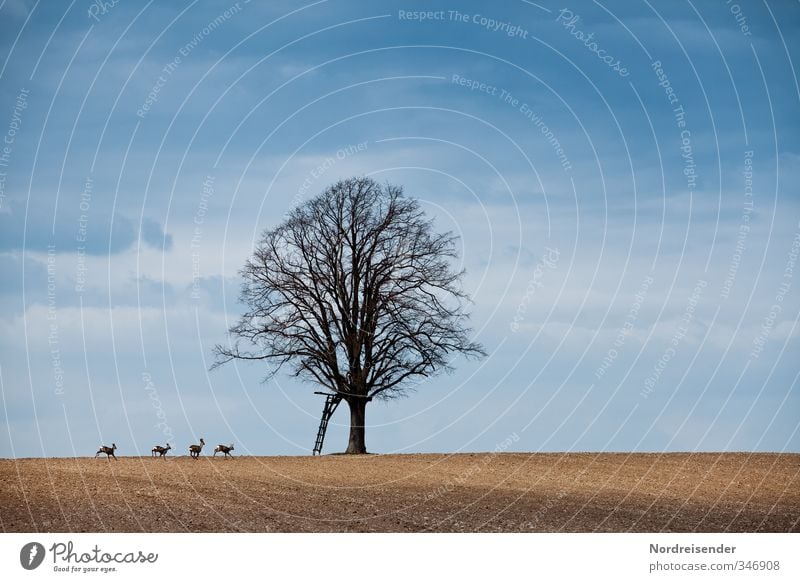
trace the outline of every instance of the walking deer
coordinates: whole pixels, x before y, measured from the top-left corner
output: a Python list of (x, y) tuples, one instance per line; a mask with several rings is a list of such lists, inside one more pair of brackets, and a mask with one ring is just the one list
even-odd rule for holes
[(152, 456), (154, 457), (158, 455), (164, 457), (167, 453), (172, 448), (170, 444), (166, 442), (166, 448), (159, 445), (154, 446), (151, 451)]
[(234, 444), (232, 443), (228, 446), (220, 444), (215, 448), (213, 456), (220, 452), (224, 453), (224, 457), (228, 457), (228, 456), (232, 457), (231, 451), (235, 450), (234, 449)]
[(112, 447), (108, 447), (102, 444), (95, 456), (96, 459), (100, 454), (106, 454), (109, 461), (112, 456), (116, 461), (115, 451), (117, 447), (115, 443), (112, 443)]
[(189, 447), (190, 456), (195, 459), (199, 458), (199, 456), (205, 443), (203, 439), (204, 438), (200, 438), (200, 444), (194, 444)]

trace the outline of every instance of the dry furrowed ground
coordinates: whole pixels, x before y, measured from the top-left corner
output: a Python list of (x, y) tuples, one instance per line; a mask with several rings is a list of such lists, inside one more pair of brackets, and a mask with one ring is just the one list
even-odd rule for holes
[(186, 531), (468, 531), (541, 532), (630, 531), (766, 531), (775, 532), (800, 531), (800, 455), (794, 454), (506, 454), (322, 456), (308, 457), (165, 458), (121, 457), (118, 462), (89, 458), (0, 460), (0, 526), (5, 532), (53, 531), (181, 532)]

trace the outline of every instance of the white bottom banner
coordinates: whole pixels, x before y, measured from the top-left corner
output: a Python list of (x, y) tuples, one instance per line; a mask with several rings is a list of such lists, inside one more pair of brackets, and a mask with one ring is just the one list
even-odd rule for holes
[(532, 580), (536, 579), (641, 581), (646, 580), (800, 580), (798, 565), (800, 534), (59, 534), (0, 534), (0, 580), (171, 580), (193, 576), (198, 580), (251, 578), (288, 580), (318, 578), (322, 580), (355, 582), (361, 580), (399, 581), (418, 580)]

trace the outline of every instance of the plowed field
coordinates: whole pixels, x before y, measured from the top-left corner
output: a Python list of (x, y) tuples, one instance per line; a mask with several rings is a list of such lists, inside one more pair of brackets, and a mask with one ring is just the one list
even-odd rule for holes
[(775, 532), (800, 531), (800, 454), (718, 454), (485, 454), (382, 455), (305, 457), (163, 458), (120, 457), (119, 461), (89, 458), (0, 460), (0, 528), (10, 532), (112, 531), (116, 532), (325, 531), (589, 532), (594, 531), (684, 532), (765, 531)]

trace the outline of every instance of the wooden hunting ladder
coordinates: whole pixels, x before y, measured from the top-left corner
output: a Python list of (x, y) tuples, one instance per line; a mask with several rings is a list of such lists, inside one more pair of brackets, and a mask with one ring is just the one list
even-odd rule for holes
[(319, 454), (321, 455), (324, 439), (329, 421), (342, 399), (342, 395), (338, 394), (322, 392), (316, 392), (314, 393), (326, 396), (326, 400), (324, 406), (322, 415), (312, 454), (312, 456)]

